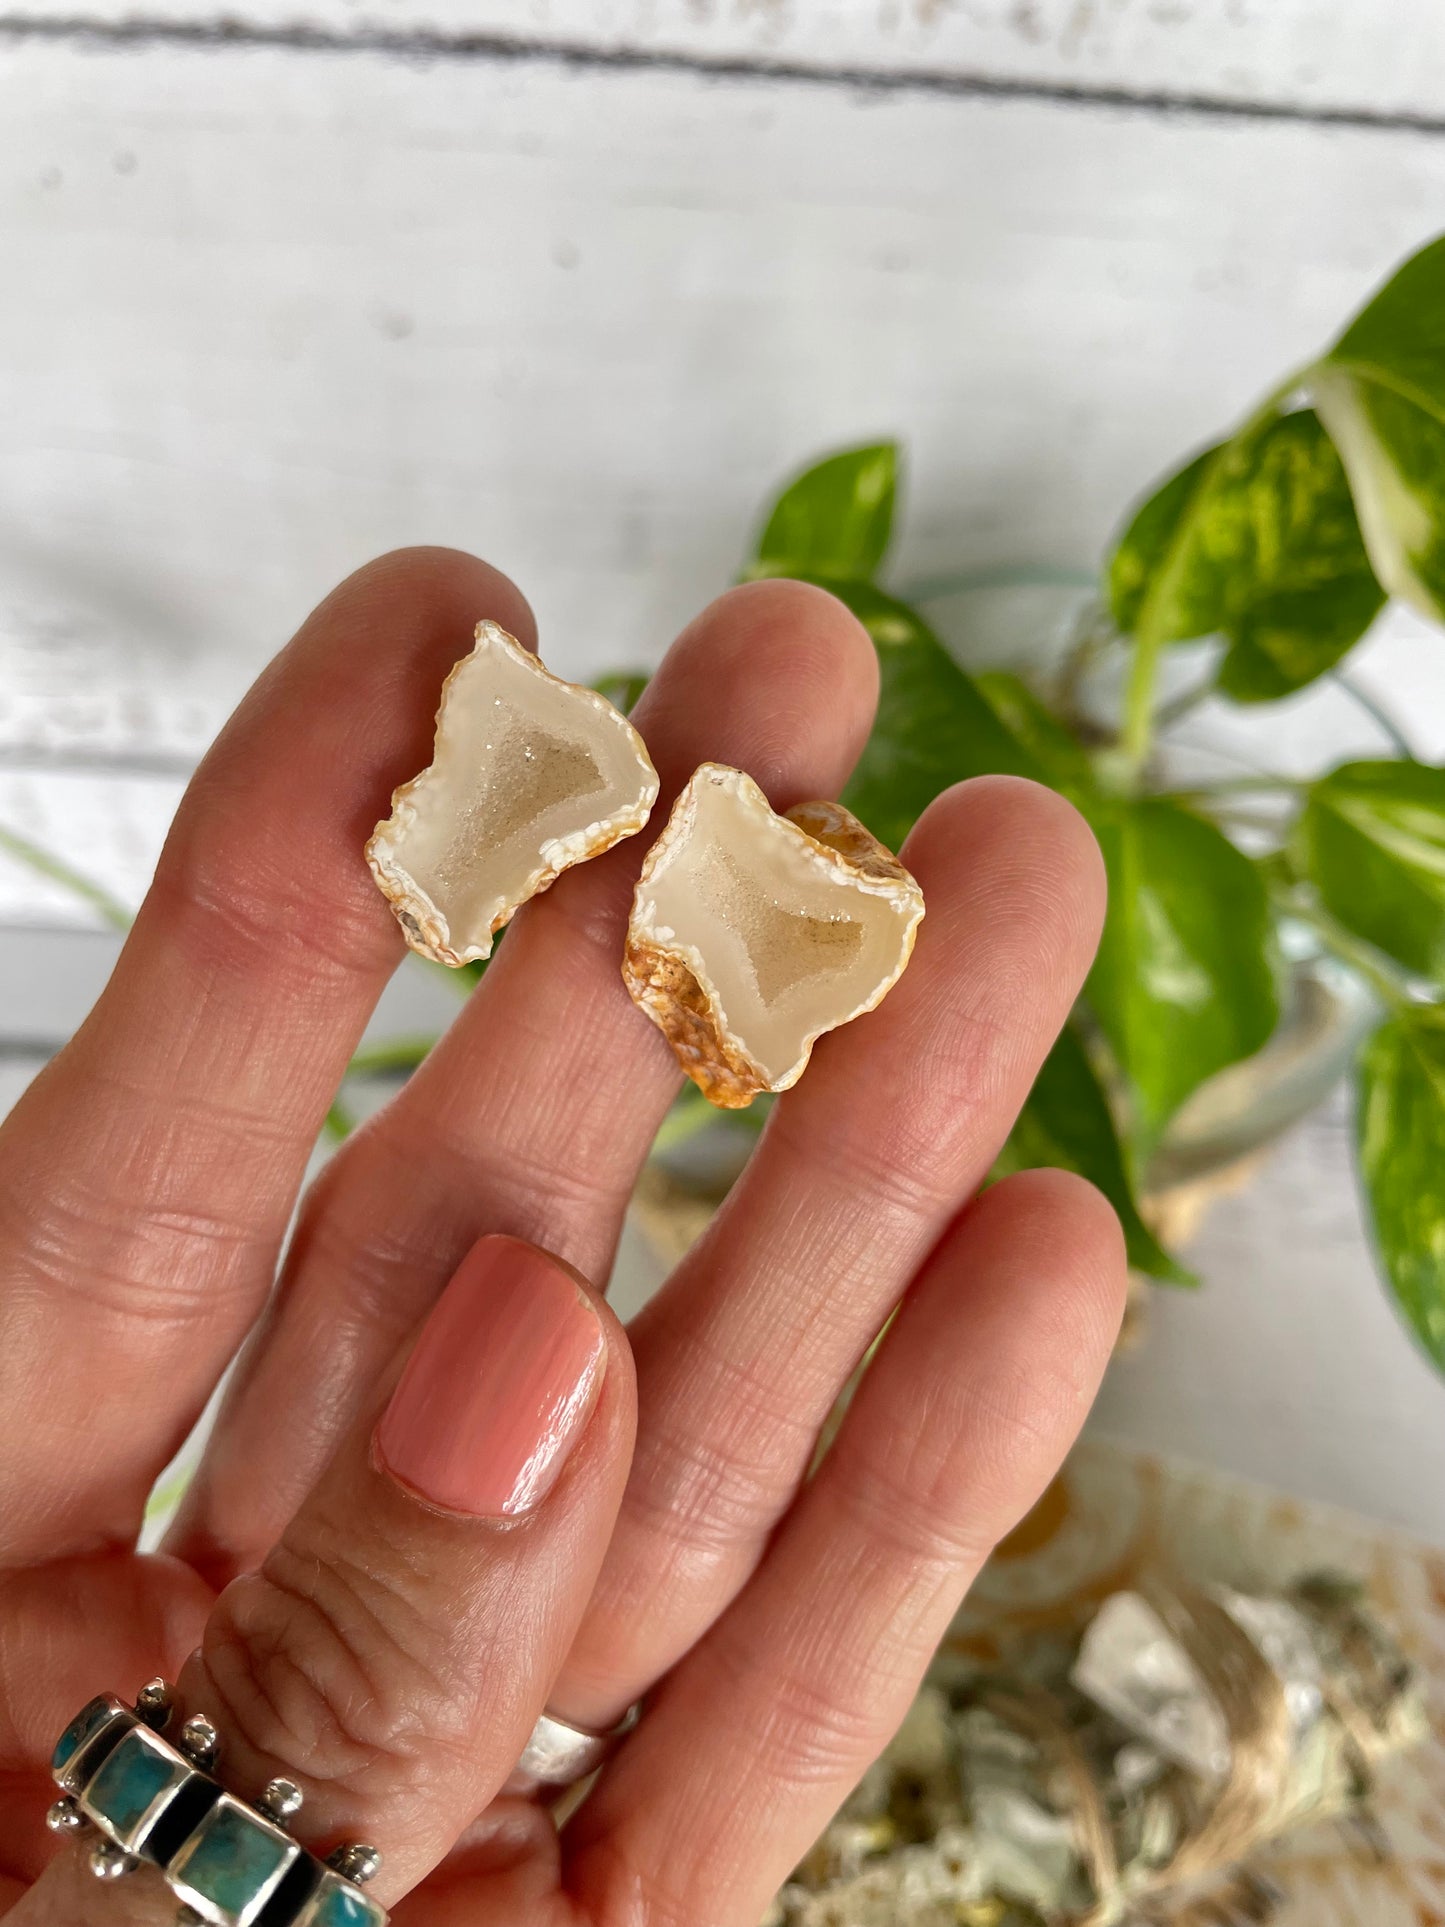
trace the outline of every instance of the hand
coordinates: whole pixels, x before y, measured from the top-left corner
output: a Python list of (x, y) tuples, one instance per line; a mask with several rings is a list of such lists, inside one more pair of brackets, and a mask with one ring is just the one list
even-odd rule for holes
[[(405, 1927), (748, 1927), (894, 1729), (973, 1574), (1054, 1473), (1090, 1402), (1122, 1314), (1125, 1259), (1110, 1209), (1076, 1178), (1028, 1172), (976, 1194), (1089, 965), (1104, 894), (1096, 848), (1066, 802), (1011, 778), (963, 784), (932, 805), (904, 852), (929, 904), (912, 965), (881, 1010), (823, 1041), (710, 1229), (625, 1335), (600, 1298), (633, 1182), (678, 1081), (672, 1058), (620, 984), (621, 938), (647, 834), (576, 870), (524, 911), (450, 1032), (396, 1099), (342, 1148), (305, 1195), (274, 1293), (277, 1260), (320, 1122), (402, 943), (360, 854), (394, 784), (426, 764), (439, 683), (484, 613), (527, 640), (532, 616), (505, 578), (456, 552), (406, 551), (366, 567), (324, 602), (247, 698), (191, 784), (144, 907), (99, 1005), (0, 1131), (0, 1870), (0, 1903), (20, 1922), (165, 1917), (144, 1874), (98, 1888), (43, 1830), (53, 1738), (88, 1696), (179, 1674), (183, 1710), (210, 1713), (223, 1735), (222, 1778), (246, 1799), (283, 1773), (306, 1794), (297, 1835), (318, 1849), (359, 1838), (386, 1854), (372, 1891)], [(636, 714), (669, 795), (707, 757), (751, 770), (777, 807), (839, 789), (871, 725), (877, 658), (855, 619), (821, 590), (773, 581), (723, 595), (676, 642)], [(643, 1719), (560, 1833), (544, 1806), (499, 1794), (544, 1704), (574, 1723), (603, 1726), (645, 1694)], [(148, 1492), (244, 1340), (203, 1465), (162, 1553), (133, 1551)], [(820, 1429), (863, 1352), (898, 1314), (821, 1469), (806, 1478)]]

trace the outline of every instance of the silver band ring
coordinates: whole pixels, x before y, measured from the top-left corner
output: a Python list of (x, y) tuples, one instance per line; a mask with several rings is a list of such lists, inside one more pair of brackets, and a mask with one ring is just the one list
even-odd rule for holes
[(544, 1711), (508, 1780), (505, 1791), (510, 1794), (531, 1794), (544, 1789), (560, 1790), (571, 1786), (594, 1772), (638, 1722), (641, 1707), (635, 1704), (612, 1729), (600, 1732), (580, 1727)]

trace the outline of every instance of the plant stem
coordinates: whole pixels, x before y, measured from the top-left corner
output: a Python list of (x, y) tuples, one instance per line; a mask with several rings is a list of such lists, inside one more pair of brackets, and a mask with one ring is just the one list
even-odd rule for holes
[(107, 890), (51, 852), (7, 827), (0, 826), (0, 849), (24, 864), (36, 873), (67, 888), (77, 897), (91, 906), (110, 927), (122, 932), (128, 931), (133, 921), (131, 911)]
[(484, 962), (470, 963), (455, 968), (411, 952), (408, 961), (441, 979), (445, 979), (452, 991), (464, 998), (469, 995), (487, 967)]
[(1398, 725), (1382, 706), (1342, 670), (1330, 671), (1331, 680), (1361, 708), (1378, 726), (1401, 758), (1414, 761), (1414, 752), (1409, 742)]
[(1262, 775), (1223, 779), (1216, 783), (1155, 793), (1159, 799), (1189, 804), (1204, 803), (1232, 795), (1277, 793), (1281, 795), (1297, 795), (1308, 787), (1305, 780), (1274, 775)]
[(1282, 825), (1279, 820), (1260, 811), (1254, 811), (1234, 805), (1226, 804), (1218, 810), (1210, 813), (1219, 825), (1235, 828), (1252, 829), (1266, 833), (1279, 834)]
[[(1081, 739), (1088, 732), (1082, 696), (1082, 685), (1085, 677), (1107, 643), (1103, 625), (1105, 612), (1097, 591), (1091, 601), (1080, 613), (1073, 626), (1071, 639), (1054, 676), (1054, 704), (1067, 728)], [(1113, 634), (1112, 623), (1108, 624), (1108, 636)]]
[(939, 578), (908, 586), (902, 593), (905, 600), (915, 602), (937, 599), (948, 595), (1014, 588), (1092, 589), (1097, 585), (1094, 573), (1071, 565), (1033, 564), (988, 564), (952, 577)]
[(347, 1067), (346, 1075), (375, 1076), (416, 1069), (439, 1040), (434, 1036), (412, 1036), (388, 1039), (374, 1045), (361, 1047), (352, 1057)]
[(1391, 1011), (1397, 1013), (1414, 1005), (1406, 980), (1373, 947), (1346, 930), (1324, 910), (1293, 895), (1283, 895), (1279, 900), (1280, 907), (1285, 913), (1313, 929), (1331, 951), (1374, 989)]
[(338, 1099), (331, 1104), (323, 1123), (323, 1130), (326, 1136), (336, 1143), (344, 1142), (355, 1129), (357, 1121), (353, 1115)]
[(718, 1117), (719, 1113), (693, 1084), (688, 1083), (682, 1090), (662, 1122), (651, 1145), (654, 1154), (671, 1150), (690, 1139)]
[(1215, 676), (1211, 674), (1170, 702), (1160, 705), (1155, 714), (1154, 721), (1156, 731), (1162, 732), (1185, 718), (1201, 705), (1215, 692)]

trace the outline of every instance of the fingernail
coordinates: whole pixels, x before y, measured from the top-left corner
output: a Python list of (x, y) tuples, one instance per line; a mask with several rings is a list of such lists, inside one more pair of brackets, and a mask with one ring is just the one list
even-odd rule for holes
[(376, 1431), (377, 1453), (391, 1474), (430, 1504), (467, 1515), (504, 1521), (528, 1513), (545, 1498), (590, 1416), (605, 1361), (605, 1341), (599, 1317), (572, 1276), (539, 1249), (507, 1236), (481, 1239), (468, 1253), (429, 1317)]

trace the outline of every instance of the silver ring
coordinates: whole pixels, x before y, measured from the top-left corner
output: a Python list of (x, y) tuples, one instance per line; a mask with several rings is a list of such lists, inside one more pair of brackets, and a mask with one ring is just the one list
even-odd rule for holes
[(585, 1729), (544, 1711), (504, 1788), (508, 1794), (531, 1794), (545, 1788), (558, 1789), (569, 1787), (593, 1773), (637, 1725), (641, 1706), (635, 1703), (616, 1725), (604, 1732)]
[(252, 1803), (226, 1790), (213, 1774), (220, 1745), (215, 1725), (202, 1714), (186, 1720), (173, 1742), (163, 1735), (174, 1713), (174, 1693), (160, 1678), (144, 1687), (133, 1708), (105, 1693), (90, 1701), (60, 1735), (50, 1768), (61, 1793), (46, 1816), (51, 1830), (87, 1844), (90, 1869), (99, 1880), (126, 1876), (147, 1862), (159, 1870), (181, 1907), (178, 1919), (195, 1927), (387, 1927), (388, 1913), (360, 1891), (382, 1865), (378, 1850), (355, 1842), (338, 1847), (325, 1862), (296, 1841), (291, 1827), (303, 1803), (300, 1789), (284, 1778), (273, 1778)]

